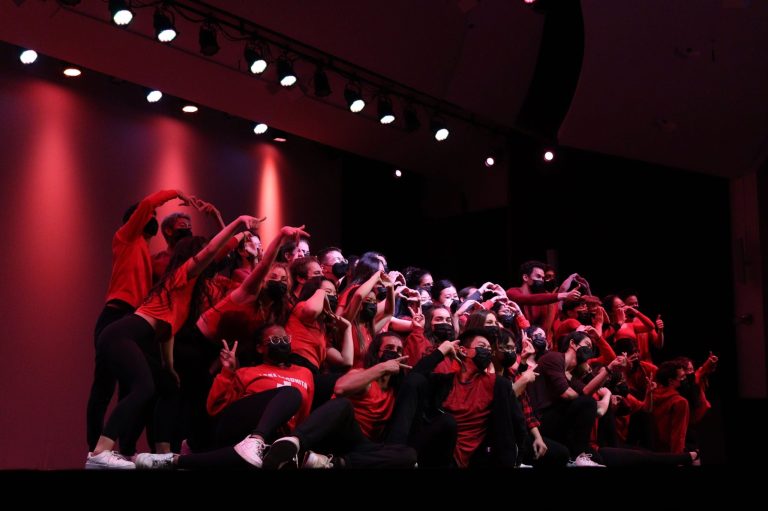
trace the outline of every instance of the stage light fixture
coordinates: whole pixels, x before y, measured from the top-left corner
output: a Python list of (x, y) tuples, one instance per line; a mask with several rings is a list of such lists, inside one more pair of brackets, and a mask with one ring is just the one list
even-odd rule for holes
[(21, 52), (20, 57), (20, 61), (24, 64), (32, 64), (37, 60), (38, 56), (37, 52), (30, 49), (28, 49)]
[(277, 72), (279, 80), (281, 85), (285, 87), (290, 87), (296, 83), (297, 79), (293, 69), (293, 65), (290, 60), (286, 57), (281, 57), (277, 63)]
[(260, 135), (266, 133), (268, 129), (268, 125), (264, 123), (257, 123), (254, 127), (253, 131), (255, 134)]
[(449, 135), (449, 131), (445, 122), (441, 117), (437, 116), (432, 118), (430, 126), (435, 139), (438, 141), (443, 141), (447, 139)]
[(109, 0), (109, 10), (114, 23), (119, 26), (126, 26), (133, 20), (133, 12), (129, 9), (128, 1), (124, 0)]
[(159, 41), (166, 43), (170, 42), (176, 38), (177, 34), (172, 17), (171, 15), (160, 8), (157, 8), (154, 13), (153, 22), (156, 36)]
[(244, 52), (244, 57), (249, 69), (252, 74), (261, 74), (267, 69), (268, 64), (265, 58), (262, 46), (258, 43), (251, 41), (246, 46)]
[(146, 98), (149, 103), (155, 103), (161, 100), (163, 96), (162, 92), (158, 90), (151, 89), (146, 93)]
[(287, 142), (287, 134), (281, 130), (276, 129), (272, 128), (270, 131), (271, 133), (271, 137), (274, 142), (283, 143)]
[(555, 155), (554, 151), (550, 150), (546, 150), (543, 155), (543, 159), (547, 162), (551, 162), (555, 159)]
[(217, 35), (215, 25), (211, 22), (206, 22), (201, 25), (199, 33), (199, 45), (201, 54), (209, 57), (218, 53), (220, 48), (217, 41)]
[(345, 89), (344, 96), (347, 102), (349, 110), (355, 113), (360, 113), (365, 107), (365, 102), (362, 96), (361, 86), (358, 83), (349, 82)]
[(378, 101), (378, 114), (379, 120), (381, 124), (390, 124), (395, 121), (395, 117), (394, 112), (391, 101), (389, 97), (384, 95), (380, 95)]
[(192, 104), (186, 104), (182, 107), (182, 111), (186, 113), (195, 113), (199, 111), (198, 107)]
[(395, 177), (398, 178), (402, 177), (402, 171), (398, 169), (397, 168), (394, 172)]
[(332, 92), (327, 74), (325, 72), (322, 66), (318, 65), (315, 70), (313, 78), (315, 96), (320, 97), (325, 97), (329, 96)]
[(492, 156), (487, 156), (485, 159), (484, 163), (486, 167), (492, 167), (495, 165), (496, 159)]

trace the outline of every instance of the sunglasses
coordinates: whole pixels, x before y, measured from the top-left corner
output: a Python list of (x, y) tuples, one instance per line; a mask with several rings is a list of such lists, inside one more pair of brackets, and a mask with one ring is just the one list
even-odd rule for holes
[(266, 339), (266, 343), (274, 345), (283, 344), (291, 344), (291, 335), (286, 335), (284, 336), (270, 336)]

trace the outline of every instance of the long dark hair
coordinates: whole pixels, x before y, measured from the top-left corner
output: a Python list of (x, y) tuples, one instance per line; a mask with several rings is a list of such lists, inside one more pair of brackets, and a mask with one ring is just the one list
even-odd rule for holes
[(275, 268), (281, 268), (285, 271), (287, 278), (287, 286), (288, 292), (284, 295), (282, 300), (278, 301), (273, 301), (266, 292), (266, 278), (254, 305), (258, 310), (269, 309), (269, 315), (267, 319), (267, 323), (283, 326), (287, 323), (288, 318), (290, 314), (289, 297), (292, 284), (292, 279), (287, 263), (275, 262), (269, 269), (268, 274), (272, 272)]
[[(163, 276), (152, 288), (145, 299), (145, 304), (152, 296), (156, 295), (167, 302), (168, 306), (172, 306), (171, 290), (169, 287), (170, 281), (180, 267), (192, 257), (198, 253), (207, 245), (208, 241), (205, 237), (193, 236), (181, 239), (175, 246), (167, 268)], [(208, 280), (216, 274), (216, 268), (212, 265), (208, 265), (195, 282), (189, 305), (189, 312), (187, 318), (192, 318), (196, 321), (204, 307), (212, 301)]]

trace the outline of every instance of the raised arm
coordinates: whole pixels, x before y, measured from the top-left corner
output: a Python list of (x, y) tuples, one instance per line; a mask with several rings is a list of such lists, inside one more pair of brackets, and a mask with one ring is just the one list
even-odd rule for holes
[(358, 394), (366, 391), (371, 382), (388, 374), (396, 374), (400, 371), (403, 361), (408, 357), (399, 357), (394, 359), (379, 363), (365, 370), (350, 371), (337, 380), (334, 391), (337, 396), (342, 397)]
[(382, 271), (377, 271), (365, 282), (360, 285), (349, 300), (343, 311), (336, 311), (349, 321), (354, 321), (358, 314), (365, 298), (371, 291), (376, 283), (379, 282)]
[(243, 215), (239, 217), (214, 236), (204, 248), (195, 255), (193, 261), (188, 270), (188, 276), (193, 277), (199, 275), (214, 259), (216, 255), (219, 251), (230, 238), (240, 231), (256, 229), (266, 218), (257, 218)]
[(302, 236), (309, 237), (310, 235), (302, 229), (306, 227), (303, 225), (299, 227), (294, 227), (284, 226), (277, 237), (270, 242), (261, 260), (250, 274), (246, 278), (239, 288), (234, 291), (239, 294), (242, 293), (250, 295), (257, 295), (269, 270), (273, 264), (277, 256), (279, 247), (287, 239), (293, 237)]
[(143, 235), (143, 230), (146, 223), (150, 220), (155, 209), (170, 200), (177, 197), (182, 200), (182, 205), (186, 206), (190, 205), (190, 199), (179, 190), (174, 190), (170, 189), (156, 192), (144, 198), (138, 205), (136, 209), (125, 224), (117, 231), (117, 237), (124, 241), (129, 241), (138, 238)]

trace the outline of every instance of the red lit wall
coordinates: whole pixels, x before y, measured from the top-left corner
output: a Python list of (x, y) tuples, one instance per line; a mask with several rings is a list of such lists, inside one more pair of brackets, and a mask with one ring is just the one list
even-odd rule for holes
[[(293, 225), (304, 223), (313, 235), (313, 250), (340, 240), (340, 170), (330, 153), (309, 142), (294, 140), (275, 147), (254, 141), (252, 135), (234, 129), (234, 123), (220, 115), (189, 119), (157, 113), (147, 105), (120, 101), (119, 88), (106, 83), (103, 91), (2, 69), (0, 76), (0, 117), (3, 126), (0, 141), (0, 203), (5, 246), (0, 257), (0, 309), (4, 317), (0, 347), (0, 468), (82, 468), (86, 456), (85, 411), (93, 367), (93, 325), (102, 307), (110, 271), (110, 242), (126, 207), (159, 188), (178, 188), (217, 204), (227, 222), (244, 213), (268, 216), (262, 235), (268, 243), (283, 222)], [(213, 222), (193, 213), (194, 232), (208, 235), (213, 232)], [(158, 219), (178, 208), (174, 200), (158, 211)], [(165, 245), (158, 236), (150, 246), (154, 253)]]

